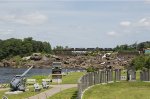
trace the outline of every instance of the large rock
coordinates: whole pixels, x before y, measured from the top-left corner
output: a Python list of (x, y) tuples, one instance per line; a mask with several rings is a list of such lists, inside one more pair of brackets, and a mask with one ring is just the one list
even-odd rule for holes
[(4, 67), (4, 65), (1, 61), (0, 63), (0, 67)]

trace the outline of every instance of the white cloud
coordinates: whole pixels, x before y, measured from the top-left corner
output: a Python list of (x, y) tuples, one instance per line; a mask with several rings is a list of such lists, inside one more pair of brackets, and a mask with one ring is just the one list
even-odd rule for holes
[(126, 27), (127, 27), (131, 25), (131, 22), (129, 21), (124, 21), (120, 22), (120, 25)]
[(139, 26), (146, 27), (150, 27), (150, 17), (146, 17), (148, 18), (143, 18), (139, 20), (138, 25)]
[(118, 34), (114, 31), (111, 31), (107, 33), (107, 35), (112, 36), (116, 36)]
[[(150, 17), (144, 17), (138, 20), (136, 20), (136, 21), (131, 23), (130, 21), (124, 21), (120, 22), (120, 25), (124, 27), (129, 27), (127, 28), (123, 28), (117, 27), (120, 29), (116, 30), (115, 31), (117, 32), (111, 31), (113, 32), (108, 32), (107, 35), (112, 36), (117, 36), (115, 35), (123, 36), (135, 34), (143, 32), (142, 33), (144, 32), (142, 31), (150, 31)], [(120, 34), (117, 34), (118, 33)]]
[(48, 20), (48, 17), (45, 15), (41, 14), (37, 12), (33, 13), (24, 15), (14, 15), (16, 14), (12, 15), (6, 15), (0, 16), (0, 21), (6, 22), (10, 22), (15, 23), (27, 25), (38, 25), (44, 23)]

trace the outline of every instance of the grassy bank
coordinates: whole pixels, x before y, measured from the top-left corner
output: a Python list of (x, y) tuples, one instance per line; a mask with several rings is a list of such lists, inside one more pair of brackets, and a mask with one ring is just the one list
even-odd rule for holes
[(119, 83), (115, 83), (104, 85), (97, 85), (86, 91), (83, 97), (83, 99), (150, 99), (150, 83), (140, 82), (123, 82)]
[(71, 89), (67, 89), (56, 94), (51, 97), (48, 98), (50, 99), (76, 99), (77, 95), (77, 88), (69, 88)]
[(77, 83), (79, 78), (83, 76), (85, 73), (86, 72), (74, 72), (70, 73), (68, 75), (64, 76), (63, 76), (62, 80), (62, 84), (76, 84)]

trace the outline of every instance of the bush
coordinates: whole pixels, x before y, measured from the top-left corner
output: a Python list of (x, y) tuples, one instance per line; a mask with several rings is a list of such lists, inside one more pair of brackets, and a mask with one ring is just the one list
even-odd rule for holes
[(138, 56), (134, 58), (131, 62), (130, 66), (134, 66), (136, 70), (140, 70), (144, 68), (150, 69), (150, 56)]
[(85, 70), (87, 70), (87, 72), (94, 72), (95, 70), (95, 68), (93, 67), (89, 67)]

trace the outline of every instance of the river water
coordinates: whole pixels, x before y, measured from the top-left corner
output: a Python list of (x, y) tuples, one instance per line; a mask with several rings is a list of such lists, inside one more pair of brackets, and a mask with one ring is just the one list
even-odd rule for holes
[[(18, 69), (12, 68), (0, 68), (0, 83), (9, 83), (14, 76), (16, 75), (20, 75), (26, 71), (28, 69), (22, 68), (18, 68), (20, 69), (16, 68)], [(32, 68), (27, 74), (26, 76), (29, 77), (35, 75), (47, 75), (51, 74), (52, 70), (50, 68), (48, 69), (42, 69), (36, 68)], [(62, 72), (64, 72), (77, 71), (77, 69), (62, 69)]]

